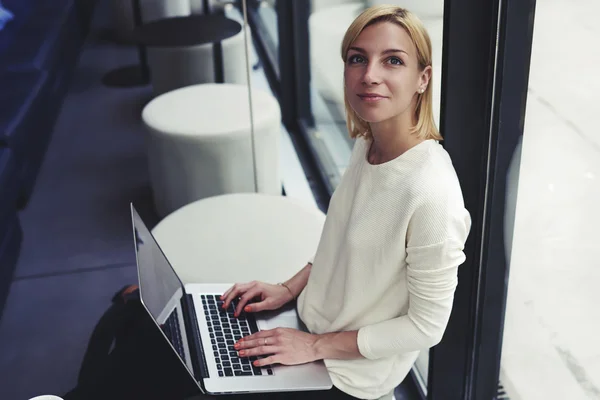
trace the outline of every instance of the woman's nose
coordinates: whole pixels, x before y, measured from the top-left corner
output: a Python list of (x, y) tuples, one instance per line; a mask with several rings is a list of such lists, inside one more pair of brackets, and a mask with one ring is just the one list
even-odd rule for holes
[(377, 66), (374, 64), (368, 64), (365, 68), (363, 75), (363, 84), (376, 84), (380, 83), (381, 79)]

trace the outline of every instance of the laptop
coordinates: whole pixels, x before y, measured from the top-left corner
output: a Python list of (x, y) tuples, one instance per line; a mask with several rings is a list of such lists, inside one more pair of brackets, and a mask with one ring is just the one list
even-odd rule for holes
[[(173, 350), (203, 393), (216, 395), (250, 393), (320, 390), (328, 390), (333, 386), (323, 360), (294, 366), (274, 365), (256, 368), (252, 363), (257, 357), (239, 357), (233, 346), (236, 340), (261, 330), (286, 327), (307, 331), (296, 311), (293, 302), (279, 310), (259, 313), (243, 313), (237, 318), (233, 317), (236, 301), (226, 311), (221, 308), (220, 295), (234, 284), (191, 283), (184, 285), (162, 251), (155, 239), (131, 203), (131, 208), (141, 302)], [(197, 262), (198, 267), (202, 268), (201, 262)]]

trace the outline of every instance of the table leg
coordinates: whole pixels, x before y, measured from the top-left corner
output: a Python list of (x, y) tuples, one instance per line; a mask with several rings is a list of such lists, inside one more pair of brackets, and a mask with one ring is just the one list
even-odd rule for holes
[[(224, 83), (223, 52), (221, 42), (214, 42), (213, 45), (213, 65), (215, 78), (215, 83)], [(208, 0), (204, 0), (204, 15), (216, 15), (225, 16), (224, 10), (215, 11), (211, 9)]]
[[(147, 59), (146, 47), (140, 43), (137, 46), (138, 51), (139, 65), (132, 65), (119, 68), (111, 71), (103, 76), (102, 81), (105, 86), (125, 88), (143, 86), (150, 84), (150, 74)], [(142, 25), (143, 21), (142, 20), (140, 0), (132, 0), (132, 4), (134, 23), (136, 28)]]
[[(141, 77), (145, 82), (149, 83), (150, 79), (149, 74), (149, 69), (148, 65), (146, 48), (143, 44), (138, 44), (138, 53), (140, 61)], [(132, 0), (133, 11), (134, 19), (134, 23), (136, 28), (140, 27), (143, 23), (142, 18), (140, 0)]]

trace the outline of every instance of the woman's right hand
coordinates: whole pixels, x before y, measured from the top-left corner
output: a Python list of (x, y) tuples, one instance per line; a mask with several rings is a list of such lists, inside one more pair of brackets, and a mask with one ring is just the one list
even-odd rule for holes
[[(234, 316), (238, 317), (243, 309), (246, 312), (255, 312), (269, 310), (275, 310), (281, 307), (293, 299), (293, 295), (285, 286), (279, 285), (275, 285), (257, 281), (253, 281), (248, 283), (240, 283), (236, 284), (226, 291), (221, 297), (223, 304), (222, 308), (226, 309), (230, 306), (231, 301), (239, 297), (240, 299), (235, 310)], [(250, 300), (258, 297), (260, 301), (247, 305)]]

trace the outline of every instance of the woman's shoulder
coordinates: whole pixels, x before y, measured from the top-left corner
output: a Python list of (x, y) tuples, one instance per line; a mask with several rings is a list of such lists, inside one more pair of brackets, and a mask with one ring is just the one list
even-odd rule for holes
[(416, 171), (416, 176), (414, 180), (417, 187), (417, 191), (425, 198), (431, 198), (443, 200), (453, 199), (462, 202), (462, 191), (456, 171), (449, 155), (442, 145), (436, 142), (431, 147), (427, 158), (421, 168)]
[(465, 206), (461, 185), (449, 155), (439, 143), (430, 153), (427, 164), (420, 171), (415, 180), (416, 185), (413, 187), (414, 203), (413, 215), (418, 215), (422, 220), (426, 221), (423, 226), (426, 226), (428, 231), (436, 231), (433, 226), (437, 227), (437, 232), (441, 237), (432, 241), (435, 242), (442, 237), (450, 237), (464, 239), (470, 228), (470, 215)]
[(424, 175), (427, 175), (428, 180), (446, 180), (450, 177), (456, 177), (456, 172), (451, 158), (449, 154), (439, 142), (435, 141), (429, 146), (427, 157), (419, 171)]

